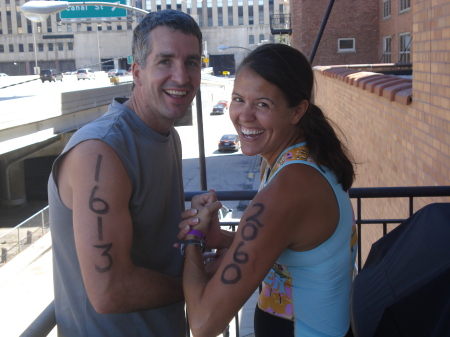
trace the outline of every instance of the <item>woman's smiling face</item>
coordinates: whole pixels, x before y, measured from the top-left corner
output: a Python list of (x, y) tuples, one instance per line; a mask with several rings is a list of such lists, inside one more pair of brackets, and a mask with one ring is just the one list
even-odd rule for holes
[(280, 153), (286, 148), (303, 140), (296, 125), (305, 112), (308, 105), (307, 101), (302, 101), (298, 106), (290, 108), (286, 99), (281, 90), (273, 84), (267, 81), (249, 68), (245, 67), (239, 71), (235, 80), (230, 107), (230, 117), (241, 139), (241, 149), (244, 154), (250, 156), (259, 154), (265, 158), (268, 163), (272, 166)]

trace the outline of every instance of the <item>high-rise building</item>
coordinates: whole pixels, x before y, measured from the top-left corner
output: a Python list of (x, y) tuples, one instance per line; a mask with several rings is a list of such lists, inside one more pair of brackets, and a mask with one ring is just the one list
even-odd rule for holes
[[(108, 70), (114, 68), (126, 69), (130, 66), (127, 56), (131, 54), (131, 43), (132, 31), (139, 21), (142, 14), (128, 10), (127, 17), (89, 18), (67, 18), (67, 12), (84, 10), (84, 8), (70, 8), (61, 13), (50, 15), (44, 22), (34, 23), (28, 20), (19, 10), (26, 0), (0, 0), (0, 72), (12, 75), (34, 74), (36, 65), (42, 69), (54, 68), (63, 72), (89, 66), (94, 70)], [(216, 75), (226, 71), (234, 72), (235, 66), (243, 57), (247, 50), (267, 41), (276, 42), (289, 40), (288, 30), (281, 30), (283, 35), (271, 35), (271, 14), (283, 25), (289, 25), (289, 2), (282, 0), (182, 0), (127, 0), (127, 5), (151, 11), (170, 9), (180, 10), (189, 14), (199, 23), (204, 37), (204, 55), (208, 61), (204, 66), (214, 66)], [(285, 14), (280, 21), (277, 16)], [(218, 46), (229, 47), (218, 50)]]

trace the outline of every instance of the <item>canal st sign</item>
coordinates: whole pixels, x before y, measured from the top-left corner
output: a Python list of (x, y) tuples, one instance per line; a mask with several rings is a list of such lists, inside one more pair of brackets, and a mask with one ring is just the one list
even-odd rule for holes
[[(126, 17), (127, 13), (127, 10), (122, 8), (104, 6), (100, 5), (94, 5), (90, 6), (84, 5), (78, 5), (76, 6), (72, 6), (60, 12), (61, 19), (91, 18), (107, 18)], [(103, 1), (107, 2), (126, 5), (126, 0), (116, 0), (114, 1)], [(85, 0), (86, 3), (91, 2), (96, 0)], [(77, 1), (70, 1), (68, 3)]]

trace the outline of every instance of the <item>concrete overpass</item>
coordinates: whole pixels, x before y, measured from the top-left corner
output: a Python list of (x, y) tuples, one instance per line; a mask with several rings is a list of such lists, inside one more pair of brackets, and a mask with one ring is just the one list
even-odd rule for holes
[[(36, 198), (45, 189), (51, 165), (55, 157), (60, 153), (75, 130), (104, 114), (113, 97), (129, 97), (132, 89), (132, 83), (128, 82), (117, 85), (107, 85), (103, 87), (57, 93), (49, 91), (35, 95), (27, 91), (12, 99), (4, 98), (0, 100), (0, 207), (7, 208), (14, 208), (26, 203), (29, 197)], [(203, 74), (202, 79), (202, 104), (204, 113), (209, 113), (214, 101), (230, 96), (231, 84), (230, 80)], [(191, 125), (196, 122), (195, 110), (196, 112), (195, 99), (192, 108), (182, 120), (177, 121), (177, 125)], [(0, 97), (2, 92), (0, 88)]]

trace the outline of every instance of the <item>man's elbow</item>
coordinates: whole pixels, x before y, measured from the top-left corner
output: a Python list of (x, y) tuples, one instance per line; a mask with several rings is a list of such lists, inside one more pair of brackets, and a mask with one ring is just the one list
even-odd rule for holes
[(111, 294), (103, 293), (104, 294), (99, 294), (88, 296), (91, 304), (95, 311), (100, 314), (111, 314), (122, 313), (128, 311), (124, 307), (123, 303), (123, 299), (119, 301), (118, 295), (115, 296)]

